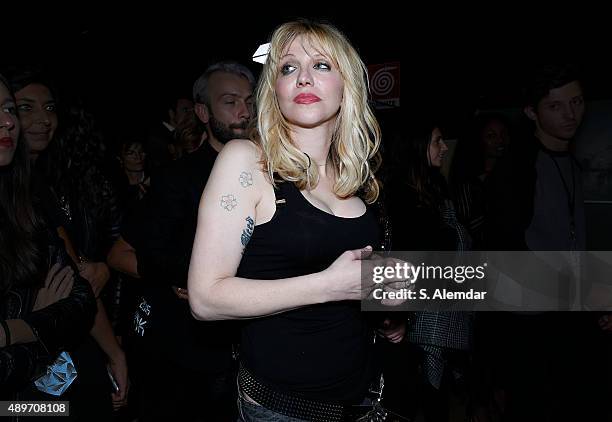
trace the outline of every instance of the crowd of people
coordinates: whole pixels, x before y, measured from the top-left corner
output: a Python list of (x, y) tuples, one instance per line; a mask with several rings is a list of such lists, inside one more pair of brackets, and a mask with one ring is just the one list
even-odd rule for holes
[(524, 134), (504, 114), (477, 112), (455, 145), (448, 144), (445, 118), (432, 110), (389, 127), (370, 106), (367, 67), (345, 35), (333, 25), (301, 20), (281, 24), (272, 34), (266, 60), (258, 76), (238, 61), (222, 61), (209, 65), (194, 83), (191, 96), (180, 92), (164, 102), (164, 121), (127, 130), (111, 143), (98, 128), (94, 117), (79, 100), (62, 98), (62, 89), (42, 70), (28, 65), (0, 68), (0, 286), (0, 400), (70, 401), (70, 421), (346, 421), (350, 420), (429, 421), (607, 421), (612, 414), (606, 403), (612, 387), (610, 358), (612, 322), (605, 313), (414, 312), (362, 312), (362, 261), (372, 259), (376, 251), (441, 251), (506, 250), (584, 251), (587, 245), (581, 169), (573, 154), (573, 142), (586, 109), (580, 77), (570, 65), (537, 66), (525, 83), (524, 116), (532, 125)]

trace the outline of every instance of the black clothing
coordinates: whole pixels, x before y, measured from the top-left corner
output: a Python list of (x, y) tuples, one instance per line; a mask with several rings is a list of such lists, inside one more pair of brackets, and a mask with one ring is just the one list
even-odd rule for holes
[[(18, 392), (28, 389), (34, 380), (45, 373), (47, 365), (51, 364), (63, 350), (71, 350), (86, 337), (93, 324), (96, 308), (93, 293), (88, 283), (80, 277), (75, 269), (74, 285), (68, 297), (37, 311), (32, 311), (39, 288), (14, 286), (0, 299), (0, 319), (22, 319), (31, 327), (38, 340), (31, 343), (9, 346), (0, 349), (0, 396), (5, 400), (19, 398)], [(48, 268), (59, 262), (63, 267), (71, 262), (63, 249), (63, 243), (52, 230), (44, 230), (39, 237), (42, 249), (49, 251)], [(40, 280), (41, 287), (44, 280)]]
[[(556, 185), (540, 186), (544, 176), (547, 182), (551, 182), (549, 175), (537, 173), (543, 170), (540, 165), (542, 160), (549, 164), (564, 156), (572, 161), (572, 166), (575, 172), (575, 185), (570, 181), (571, 177), (563, 176), (572, 191), (574, 198), (576, 229), (583, 233), (576, 233), (578, 247), (572, 246), (571, 250), (584, 250), (584, 211), (581, 192), (581, 179), (579, 165), (570, 153), (559, 153), (547, 150), (534, 135), (525, 141), (510, 149), (510, 153), (501, 160), (491, 175), (489, 185), (490, 187), (485, 220), (487, 245), (489, 250), (527, 250), (531, 249), (548, 250), (569, 250), (565, 244), (551, 245), (548, 238), (541, 240), (549, 242), (545, 248), (530, 248), (526, 239), (526, 233), (531, 227), (535, 214), (544, 211), (535, 208), (541, 189), (549, 191), (558, 189)], [(567, 209), (568, 205), (566, 195), (562, 195), (557, 204), (547, 204), (549, 206)], [(569, 222), (557, 228), (569, 235)], [(556, 182), (561, 186), (562, 180), (555, 173)]]
[[(242, 336), (241, 353), (244, 365), (255, 378), (277, 390), (310, 399), (343, 404), (358, 404), (364, 397), (373, 375), (371, 369), (373, 329), (360, 311), (360, 303), (355, 301), (342, 301), (309, 306), (275, 315), (254, 319), (245, 323)], [(324, 270), (345, 251), (378, 245), (380, 234), (376, 217), (370, 208), (362, 216), (355, 218), (343, 218), (324, 212), (308, 202), (292, 182), (278, 183), (276, 211), (271, 221), (255, 226), (252, 237), (246, 247), (237, 273), (238, 277), (257, 279), (279, 279), (315, 273)]]
[(146, 228), (143, 232), (146, 236), (145, 247), (136, 249), (138, 257), (138, 272), (147, 282), (168, 286), (186, 287), (187, 277), (191, 255), (197, 224), (198, 208), (202, 194), (218, 153), (206, 142), (196, 151), (174, 162), (152, 177), (150, 191), (146, 199), (147, 215), (142, 218)]
[(186, 287), (190, 259), (197, 226), (197, 217), (201, 196), (218, 153), (207, 142), (198, 150), (174, 162), (152, 177), (150, 190), (143, 202), (146, 212), (129, 222), (122, 232), (122, 237), (136, 250), (138, 270), (143, 291), (134, 320), (135, 336), (132, 340), (142, 357), (151, 354), (142, 369), (143, 421), (162, 419), (176, 414), (177, 409), (183, 409), (179, 417), (185, 420), (198, 420), (198, 412), (189, 407), (196, 399), (216, 421), (235, 420), (235, 378), (232, 342), (236, 336), (237, 323), (232, 321), (200, 322), (193, 318), (187, 301), (177, 297), (171, 286)]
[(393, 231), (393, 251), (435, 251), (442, 250), (451, 251), (457, 249), (457, 233), (455, 229), (444, 222), (439, 210), (423, 204), (415, 190), (406, 183), (400, 183), (392, 187), (393, 194), (389, 199), (389, 210)]

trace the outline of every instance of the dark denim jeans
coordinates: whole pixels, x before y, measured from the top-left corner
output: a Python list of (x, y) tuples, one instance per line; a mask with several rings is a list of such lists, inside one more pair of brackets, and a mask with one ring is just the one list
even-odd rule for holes
[(307, 422), (301, 419), (298, 419), (283, 415), (258, 405), (252, 403), (243, 398), (239, 392), (238, 403), (238, 409), (239, 417), (238, 422)]

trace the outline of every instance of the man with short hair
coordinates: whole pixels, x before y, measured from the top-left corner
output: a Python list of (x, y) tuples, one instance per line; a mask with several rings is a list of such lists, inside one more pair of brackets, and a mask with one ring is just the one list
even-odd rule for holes
[(510, 148), (510, 154), (497, 171), (493, 174), (490, 206), (488, 218), (490, 231), (487, 241), (490, 249), (511, 250), (585, 250), (585, 222), (580, 167), (570, 151), (571, 142), (581, 123), (585, 109), (582, 87), (574, 70), (568, 66), (553, 65), (540, 67), (533, 73), (525, 90), (524, 113), (535, 124), (534, 133), (527, 139), (515, 142)]
[(226, 143), (233, 139), (247, 139), (247, 127), (254, 114), (254, 105), (253, 88), (255, 81), (252, 75), (246, 73), (247, 69), (237, 63), (227, 62), (221, 62), (209, 67), (203, 75), (194, 83), (193, 93), (196, 114), (201, 121), (206, 124), (206, 128), (209, 136), (208, 142), (218, 153)]

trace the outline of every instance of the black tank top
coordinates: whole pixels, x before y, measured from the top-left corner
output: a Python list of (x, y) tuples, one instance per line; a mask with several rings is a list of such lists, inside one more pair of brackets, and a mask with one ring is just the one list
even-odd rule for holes
[[(274, 389), (302, 397), (329, 402), (348, 404), (358, 403), (364, 398), (372, 378), (372, 352), (373, 330), (365, 315), (360, 312), (360, 301), (342, 301), (309, 306), (276, 315), (247, 321), (242, 331), (242, 362), (256, 379)], [(369, 207), (363, 216), (352, 218), (338, 217), (321, 210), (309, 203), (293, 183), (279, 183), (276, 189), (276, 212), (271, 220), (255, 227), (252, 237), (246, 248), (237, 273), (238, 277), (257, 279), (281, 279), (314, 273), (325, 269), (346, 250), (358, 249), (370, 245), (376, 248), (380, 239), (378, 223), (374, 212)]]

